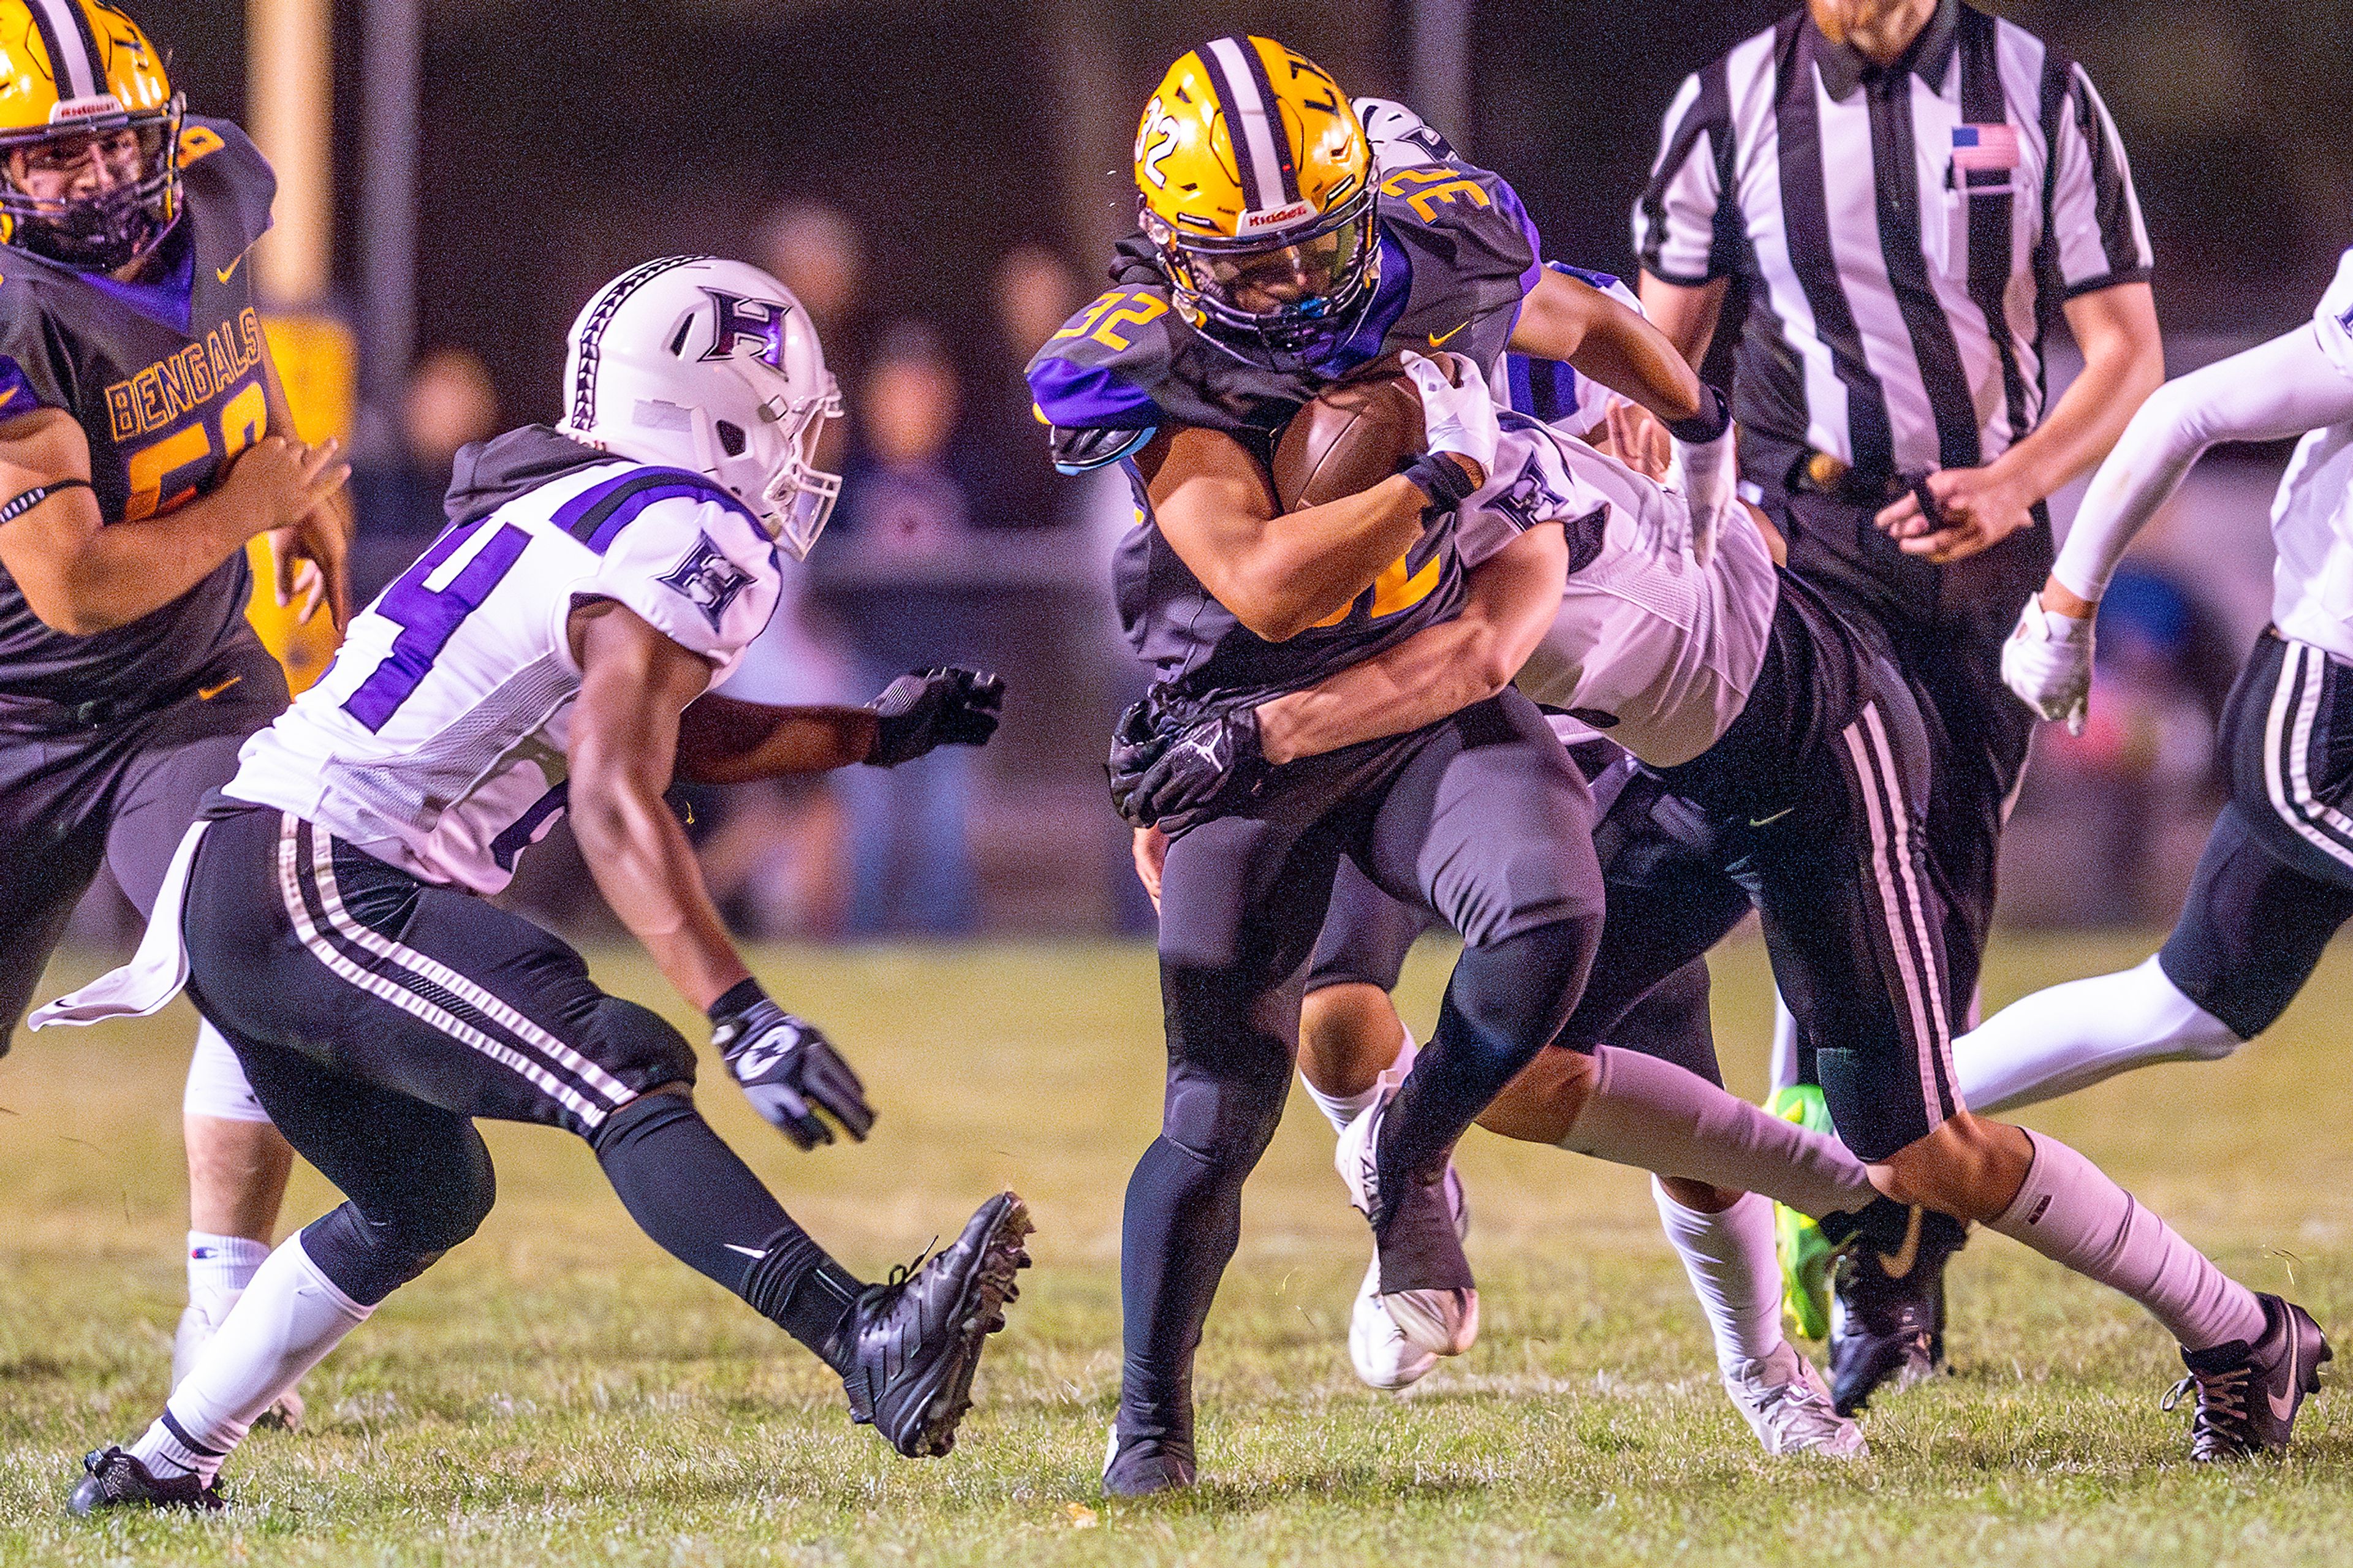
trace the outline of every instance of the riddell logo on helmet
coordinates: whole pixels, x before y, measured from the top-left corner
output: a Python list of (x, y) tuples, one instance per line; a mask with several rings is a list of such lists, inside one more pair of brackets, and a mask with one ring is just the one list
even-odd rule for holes
[(1243, 213), (1238, 221), (1236, 231), (1238, 235), (1250, 235), (1289, 226), (1316, 215), (1312, 202), (1303, 199), (1282, 207)]
[(51, 109), (47, 121), (52, 124), (79, 121), (102, 116), (121, 114), (123, 110), (120, 100), (111, 92), (57, 103)]

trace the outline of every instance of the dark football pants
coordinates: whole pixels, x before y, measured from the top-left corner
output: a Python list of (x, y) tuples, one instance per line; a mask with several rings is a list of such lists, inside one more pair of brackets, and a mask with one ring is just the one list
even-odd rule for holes
[[(218, 805), (191, 871), (184, 913), (192, 1001), (235, 1047), (258, 1098), (292, 1145), (350, 1200), (302, 1233), (311, 1259), (356, 1301), (375, 1303), (475, 1230), (495, 1196), (491, 1161), (474, 1118), (559, 1125), (588, 1141), (631, 1215), (666, 1249), (801, 1336), (789, 1298), (824, 1257), (682, 1098), (645, 1091), (694, 1081), (696, 1058), (681, 1034), (650, 1010), (597, 989), (579, 955), (557, 937), (475, 896), (426, 884), (284, 813), (230, 802)], [(839, 1305), (804, 1337), (823, 1341)]]
[(2158, 957), (2174, 985), (2245, 1040), (2268, 1029), (2308, 980), (2330, 939), (2353, 915), (2353, 668), (2312, 646), (2288, 642), (2268, 630), (2261, 636), (2230, 697), (2220, 738), (2231, 768), (2232, 792), (2209, 837), (2181, 915)]
[(1124, 1436), (1191, 1437), (1191, 1365), (1211, 1299), (1239, 1237), (1241, 1185), (1271, 1138), (1288, 1095), (1295, 1057), (1302, 982), (1344, 856), (1386, 893), (1439, 913), (1466, 940), (1438, 1027), (1389, 1112), (1382, 1145), (1384, 1181), (1432, 1176), (1469, 1122), (1553, 1036), (1575, 1002), (1601, 923), (1599, 874), (1591, 851), (1589, 795), (1532, 703), (1512, 691), (1422, 731), (1284, 767), (1250, 815), (1195, 826), (1171, 844), (1163, 878), (1160, 953), (1169, 1073), (1162, 1131), (1140, 1161), (1127, 1190), (1122, 1258), (1124, 1361), (1119, 1429)]
[(1585, 995), (1562, 1032), (1561, 1044), (1577, 1049), (1619, 1043), (1618, 1025), (1649, 992), (1727, 936), (1752, 907), (1759, 913), (1775, 978), (1803, 1031), (1826, 1044), (1817, 1054), (1825, 1098), (1841, 1139), (1863, 1160), (1880, 1161), (1923, 1137), (1955, 1112), (1943, 903), (1928, 868), (1923, 830), (1929, 749), (1904, 681), (1883, 664), (1874, 694), (1850, 725), (1789, 779), (1786, 806), (1710, 807), (1648, 774), (1622, 791), (1595, 834), (1608, 893), (1608, 916)]
[(0, 1054), (4, 1054), (69, 918), (103, 865), (144, 918), (173, 856), (206, 795), (229, 782), (244, 740), (283, 710), (289, 699), (282, 672), (258, 643), (230, 647), (183, 700), (97, 728), (16, 732), (0, 727)]

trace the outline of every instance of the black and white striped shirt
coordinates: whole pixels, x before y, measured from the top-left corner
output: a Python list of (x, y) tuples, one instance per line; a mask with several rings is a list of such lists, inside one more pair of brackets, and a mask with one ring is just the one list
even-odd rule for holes
[(1633, 220), (1642, 266), (1664, 281), (1694, 287), (1736, 274), (1747, 280), (1751, 303), (1739, 353), (1736, 400), (1748, 478), (1773, 484), (1811, 447), (1873, 476), (1984, 464), (2033, 428), (2044, 408), (2042, 322), (2064, 299), (2149, 277), (2151, 255), (2124, 151), (2102, 101), (2081, 68), (2011, 23), (1947, 0), (1905, 57), (1884, 70), (1821, 35), (1803, 10), (1744, 42), (1684, 82), (1666, 112), (1661, 153)]

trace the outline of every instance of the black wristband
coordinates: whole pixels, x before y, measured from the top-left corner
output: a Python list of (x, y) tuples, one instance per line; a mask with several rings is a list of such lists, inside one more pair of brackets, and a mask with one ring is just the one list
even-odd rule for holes
[(69, 477), (52, 480), (41, 485), (26, 489), (0, 506), (0, 525), (12, 521), (51, 496), (74, 488), (95, 489), (90, 480), (77, 477)]
[(1712, 442), (1722, 437), (1731, 422), (1732, 416), (1727, 401), (1716, 388), (1710, 384), (1701, 383), (1702, 408), (1700, 413), (1690, 419), (1670, 423), (1665, 426), (1674, 438), (1688, 445), (1697, 445)]
[(747, 978), (732, 987), (719, 997), (707, 1010), (707, 1016), (715, 1023), (744, 1013), (766, 997), (764, 988), (755, 978)]
[(1461, 505), (1479, 488), (1467, 464), (1447, 451), (1422, 454), (1403, 470), (1403, 475), (1429, 496), (1431, 508), (1449, 510)]

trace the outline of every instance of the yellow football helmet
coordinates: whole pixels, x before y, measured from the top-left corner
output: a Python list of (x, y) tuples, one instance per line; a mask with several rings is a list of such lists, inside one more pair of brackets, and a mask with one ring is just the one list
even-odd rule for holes
[(1133, 153), (1141, 225), (1157, 249), (1176, 305), (1187, 320), (1229, 350), (1284, 369), (1314, 363), (1346, 338), (1369, 305), (1377, 281), (1377, 247), (1368, 144), (1346, 94), (1323, 68), (1271, 38), (1229, 35), (1185, 54), (1171, 67), (1143, 112)]
[(0, 239), (70, 267), (111, 271), (148, 253), (166, 236), (180, 213), (180, 181), (177, 145), (184, 104), (171, 86), (162, 58), (126, 13), (98, 0), (0, 0)]

